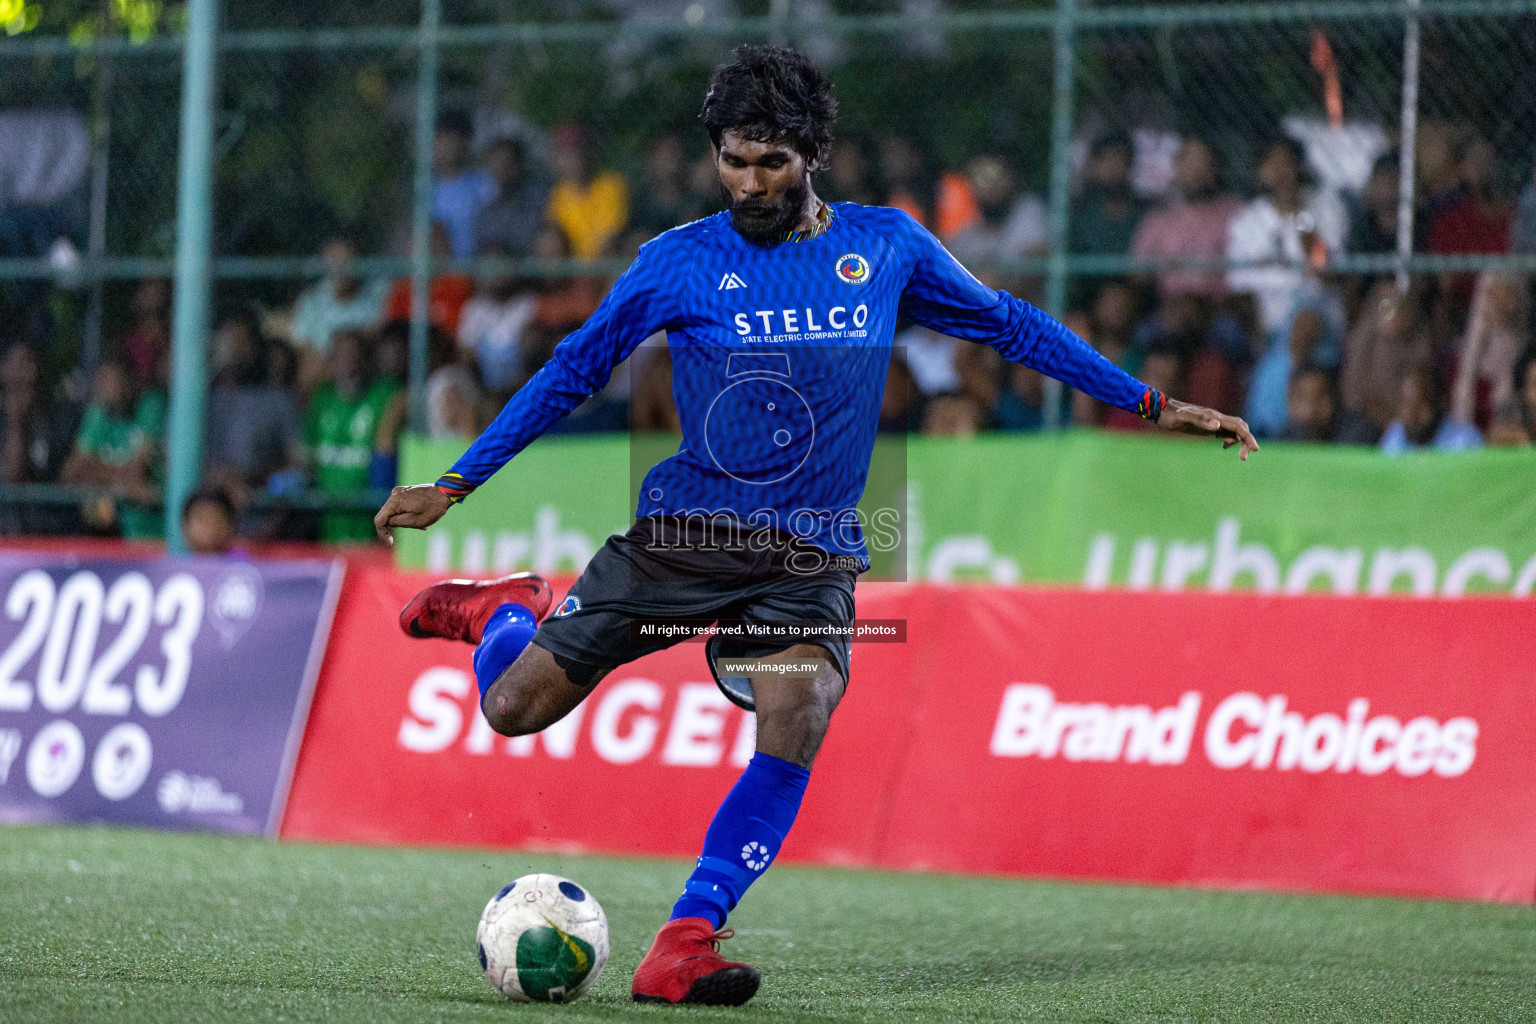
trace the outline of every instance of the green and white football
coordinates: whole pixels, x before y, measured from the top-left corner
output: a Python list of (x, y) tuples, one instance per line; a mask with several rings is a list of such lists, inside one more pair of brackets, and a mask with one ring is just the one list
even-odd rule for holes
[(490, 984), (516, 1002), (571, 1002), (595, 985), (609, 955), (609, 934), (605, 913), (592, 895), (576, 883), (552, 874), (530, 874), (515, 880), (492, 897), (482, 913), (476, 936), (480, 963)]

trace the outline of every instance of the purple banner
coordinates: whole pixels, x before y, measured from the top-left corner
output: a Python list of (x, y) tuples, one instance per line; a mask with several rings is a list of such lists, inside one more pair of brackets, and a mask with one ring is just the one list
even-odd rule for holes
[(276, 835), (342, 578), (341, 561), (257, 562), (225, 559), (87, 560), (49, 553), (0, 555), (0, 822), (94, 821), (174, 829), (210, 829)]

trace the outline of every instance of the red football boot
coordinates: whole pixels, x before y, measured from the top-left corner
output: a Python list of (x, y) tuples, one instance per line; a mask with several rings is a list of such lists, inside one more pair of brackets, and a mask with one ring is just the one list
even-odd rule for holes
[(731, 930), (717, 931), (706, 918), (690, 917), (670, 921), (663, 926), (635, 973), (632, 986), (633, 1001), (735, 1006), (743, 1004), (755, 994), (760, 984), (760, 973), (749, 965), (726, 961), (718, 952), (721, 940), (734, 937)]
[(449, 580), (436, 583), (419, 592), (401, 611), (399, 621), (404, 633), (415, 638), (441, 637), (478, 645), (485, 625), (496, 608), (505, 603), (516, 603), (528, 609), (541, 621), (553, 600), (549, 583), (535, 573), (525, 572), (485, 581)]

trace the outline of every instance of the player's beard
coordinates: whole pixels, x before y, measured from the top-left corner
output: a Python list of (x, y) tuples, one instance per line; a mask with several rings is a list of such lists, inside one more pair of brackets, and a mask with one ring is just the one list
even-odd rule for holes
[(730, 213), (733, 227), (743, 238), (756, 245), (767, 247), (783, 241), (795, 228), (804, 210), (809, 194), (809, 182), (803, 178), (790, 187), (776, 200), (759, 200), (733, 201), (730, 192), (721, 185), (723, 201)]

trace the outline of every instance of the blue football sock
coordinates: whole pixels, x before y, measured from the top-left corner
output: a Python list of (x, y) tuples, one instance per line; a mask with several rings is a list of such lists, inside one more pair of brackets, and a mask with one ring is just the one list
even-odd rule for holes
[(795, 820), (810, 774), (808, 769), (760, 751), (753, 758), (716, 813), (706, 834), (703, 852), (670, 916), (674, 920), (685, 917), (706, 917), (717, 930), (751, 884), (777, 856), (782, 841)]
[(517, 657), (527, 645), (537, 630), (537, 622), (532, 612), (524, 606), (509, 602), (498, 606), (482, 632), (482, 637), (473, 654), (473, 665), (482, 702), (488, 689), (500, 675)]

